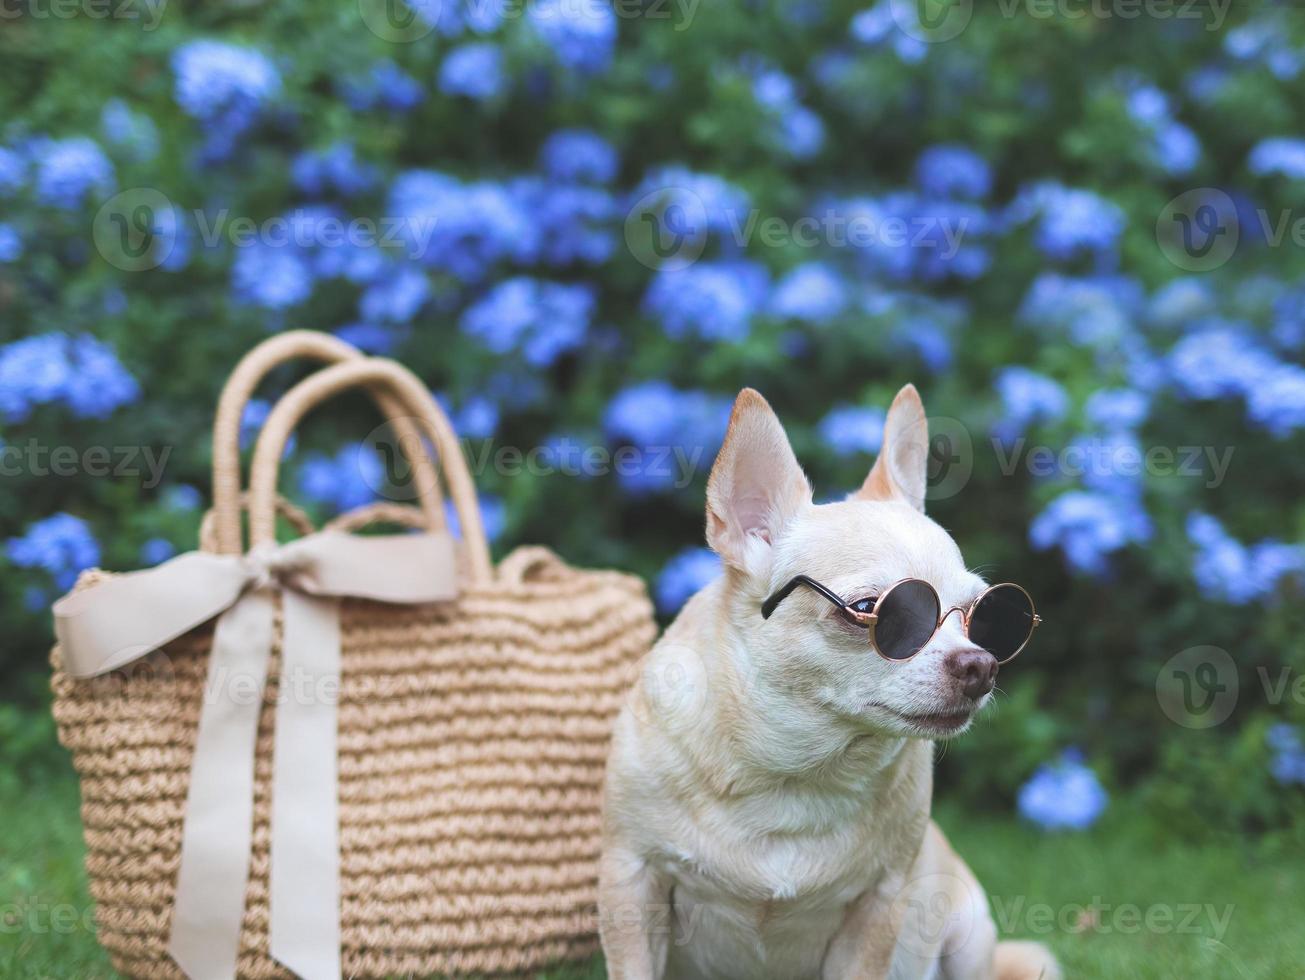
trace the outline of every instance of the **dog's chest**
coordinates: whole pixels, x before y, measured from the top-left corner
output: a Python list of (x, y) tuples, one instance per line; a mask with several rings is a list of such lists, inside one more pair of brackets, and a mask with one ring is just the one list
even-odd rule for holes
[(803, 980), (818, 977), (826, 948), (844, 920), (848, 907), (876, 882), (882, 870), (861, 836), (847, 831), (833, 835), (766, 835), (741, 839), (722, 835), (704, 836), (664, 858), (672, 881), (675, 922), (669, 976), (689, 980), (694, 977), (745, 977), (760, 980)]

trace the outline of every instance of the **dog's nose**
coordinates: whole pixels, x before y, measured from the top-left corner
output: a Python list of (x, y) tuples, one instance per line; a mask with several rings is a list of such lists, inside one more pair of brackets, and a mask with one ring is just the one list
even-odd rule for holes
[(998, 662), (991, 653), (979, 648), (951, 652), (945, 659), (945, 666), (948, 673), (958, 681), (965, 695), (975, 702), (993, 689), (998, 670)]

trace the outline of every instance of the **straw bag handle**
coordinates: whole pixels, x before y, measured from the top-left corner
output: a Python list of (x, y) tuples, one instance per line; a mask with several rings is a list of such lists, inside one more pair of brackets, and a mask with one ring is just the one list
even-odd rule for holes
[[(276, 501), (276, 511), (278, 516), (284, 518), (300, 537), (315, 533), (317, 529), (307, 514), (300, 508), (278, 494)], [(221, 553), (216, 534), (216, 521), (217, 513), (214, 508), (209, 508), (204, 514), (201, 520), (199, 532), (199, 545), (201, 551), (212, 554)], [(242, 511), (248, 507), (248, 495), (243, 492), (239, 494), (238, 505)]]
[[(330, 363), (364, 360), (363, 352), (332, 335), (310, 330), (296, 330), (279, 334), (257, 345), (243, 357), (233, 370), (220, 395), (213, 430), (213, 477), (214, 525), (217, 553), (238, 554), (244, 551), (241, 518), (242, 486), (239, 439), (242, 416), (248, 402), (264, 377), (277, 366), (292, 359), (303, 358)], [(401, 402), (388, 389), (378, 388), (374, 394), (382, 413), (394, 427), (396, 439), (402, 446), (420, 438), (417, 427), (407, 415)], [(415, 488), (419, 499), (424, 500), (429, 496), (436, 504), (434, 529), (444, 528), (444, 519), (438, 476), (429, 458), (413, 460)]]
[[(287, 392), (271, 412), (257, 441), (250, 477), (250, 535), (253, 548), (275, 544), (275, 501), (280, 459), (286, 441), (303, 416), (317, 404), (341, 392), (358, 387), (385, 388), (399, 400), (421, 428), (439, 453), (447, 488), (458, 514), (472, 582), (488, 582), (494, 576), (474, 485), (452, 425), (421, 381), (396, 362), (378, 358), (340, 362), (309, 376)], [(430, 498), (422, 498), (423, 509), (431, 504)], [(400, 448), (415, 445), (408, 441)]]

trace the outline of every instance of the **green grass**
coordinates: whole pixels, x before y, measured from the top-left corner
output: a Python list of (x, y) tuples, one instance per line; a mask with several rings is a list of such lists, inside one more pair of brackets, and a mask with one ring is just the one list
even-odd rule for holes
[[(1298, 860), (1274, 859), (1255, 846), (1211, 847), (1164, 839), (1127, 822), (1127, 801), (1117, 801), (1112, 821), (1084, 835), (1044, 836), (1017, 824), (965, 817), (956, 810), (944, 810), (939, 820), (992, 896), (1000, 927), (1008, 920), (1008, 935), (1042, 939), (1055, 948), (1071, 978), (1146, 980), (1300, 980), (1305, 974), (1305, 934), (1299, 919), (1305, 908), (1305, 864)], [(0, 978), (100, 978), (114, 975), (83, 921), (89, 921), (75, 784), (65, 779), (17, 790), (0, 790), (4, 829), (0, 839)], [(547, 980), (602, 980), (601, 963), (585, 969), (553, 972)], [(56, 930), (48, 928), (55, 908), (78, 924)], [(1228, 918), (1223, 932), (1207, 909)], [(1147, 914), (1156, 928), (1145, 927)], [(1189, 922), (1190, 909), (1201, 910)]]

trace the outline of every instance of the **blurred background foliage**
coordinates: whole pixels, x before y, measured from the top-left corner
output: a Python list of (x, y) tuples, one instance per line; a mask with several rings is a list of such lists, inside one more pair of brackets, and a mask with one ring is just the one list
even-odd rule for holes
[[(193, 548), (208, 493), (211, 415), (221, 383), (242, 352), (281, 328), (321, 328), (407, 363), (446, 401), (474, 460), (506, 447), (536, 452), (526, 472), (476, 468), (497, 554), (523, 542), (548, 544), (576, 564), (621, 566), (647, 577), (666, 617), (717, 568), (702, 548), (703, 486), (735, 392), (751, 384), (775, 405), (822, 500), (859, 485), (878, 447), (882, 412), (901, 383), (916, 382), (941, 433), (931, 511), (989, 578), (1027, 583), (1046, 621), (986, 721), (942, 756), (939, 784), (951, 798), (1056, 826), (1086, 826), (1107, 805), (1136, 805), (1194, 836), (1241, 829), (1300, 836), (1305, 783), (1301, 696), (1274, 686), (1305, 671), (1301, 586), (1305, 565), (1304, 246), (1273, 229), (1305, 217), (1305, 22), (1298, 12), (1272, 6), (1174, 7), (1175, 16), (1032, 15), (1021, 5), (984, 5), (947, 41), (904, 19), (911, 5), (813, 0), (715, 3), (429, 0), (401, 27), (370, 1), (173, 3), (118, 3), (56, 17), (36, 2), (0, 23), (0, 436), (7, 452), (0, 505), (2, 748), (11, 771), (50, 766), (52, 739), (44, 711), (50, 604), (86, 565), (133, 569)], [(384, 491), (380, 465), (357, 446), (376, 424), (362, 400), (345, 400), (309, 420), (285, 466), (284, 492), (322, 520)], [(1170, 658), (1199, 645), (1226, 650), (1240, 694), (1230, 719), (1206, 730), (1174, 722), (1156, 694)], [(1216, 216), (1237, 247), (1213, 268), (1174, 244), (1175, 198), (1182, 218)], [(90, 446), (168, 452), (157, 482), (136, 455), (137, 475), (96, 475)], [(276, 372), (249, 417), (251, 437), (269, 401), (304, 374), (302, 365)], [(70, 475), (47, 472), (56, 446), (74, 449)], [(625, 447), (633, 463), (620, 473), (592, 462)], [(359, 241), (329, 242), (332, 222), (363, 230)], [(1175, 456), (1138, 471), (1137, 457), (1155, 449)]]

